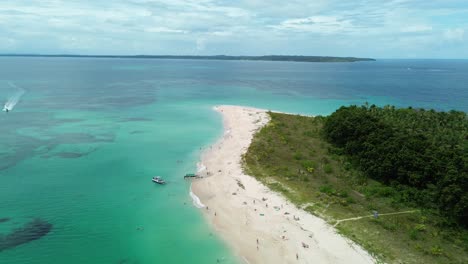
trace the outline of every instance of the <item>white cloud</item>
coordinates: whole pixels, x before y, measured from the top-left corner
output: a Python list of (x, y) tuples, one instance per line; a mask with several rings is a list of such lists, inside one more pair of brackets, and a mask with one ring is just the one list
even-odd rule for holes
[(401, 30), (401, 32), (408, 33), (412, 33), (425, 32), (432, 31), (432, 26), (424, 25), (410, 25), (412, 26), (403, 27)]
[(464, 38), (464, 33), (465, 33), (464, 29), (460, 28), (452, 28), (454, 29), (449, 29), (445, 30), (443, 35), (446, 40), (455, 42), (458, 41), (462, 41)]
[[(450, 4), (446, 4), (446, 0), (421, 1), (401, 0), (376, 1), (372, 0), (343, 1), (339, 0), (294, 0), (284, 1), (240, 0), (236, 1), (218, 0), (114, 0), (110, 1), (82, 0), (13, 0), (0, 2), (0, 37), (15, 41), (0, 43), (0, 51), (51, 53), (69, 52), (120, 54), (176, 54), (180, 53), (215, 54), (287, 54), (374, 56), (388, 57), (411, 53), (423, 57), (432, 57), (431, 49), (435, 52), (442, 51), (455, 54), (455, 50), (462, 50), (463, 56), (468, 58), (468, 48), (465, 33), (468, 28), (466, 0), (450, 0)], [(442, 49), (449, 44), (451, 49)], [(421, 49), (426, 53), (418, 53)]]
[(334, 33), (341, 31), (351, 30), (353, 28), (352, 21), (348, 20), (334, 16), (311, 16), (311, 17), (295, 19), (289, 19), (282, 22), (278, 25), (272, 27), (279, 30), (287, 30), (310, 32), (321, 33), (325, 34)]
[(205, 50), (206, 46), (206, 39), (202, 38), (198, 38), (196, 41), (196, 49), (197, 51), (201, 51)]
[(150, 27), (152, 28), (147, 28), (146, 27), (145, 32), (154, 33), (184, 33), (184, 34), (188, 33), (188, 31), (176, 29), (173, 29), (165, 27)]
[(14, 47), (15, 47), (16, 43), (16, 40), (11, 38), (0, 38), (0, 48), (5, 49), (10, 49)]
[(208, 35), (217, 36), (222, 37), (231, 36), (233, 33), (229, 31), (216, 31), (208, 33)]

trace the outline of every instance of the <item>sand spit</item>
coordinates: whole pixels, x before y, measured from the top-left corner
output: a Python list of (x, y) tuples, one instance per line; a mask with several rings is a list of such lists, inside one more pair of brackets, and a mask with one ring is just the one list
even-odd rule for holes
[(374, 263), (373, 258), (362, 248), (336, 233), (334, 229), (323, 220), (306, 212), (287, 201), (283, 196), (270, 190), (254, 178), (244, 174), (241, 165), (241, 155), (246, 152), (254, 133), (270, 120), (265, 110), (236, 106), (219, 106), (214, 109), (222, 114), (224, 122), (224, 133), (222, 138), (214, 145), (208, 148), (202, 156), (201, 163), (205, 169), (199, 173), (205, 178), (193, 181), (192, 189), (206, 207), (200, 209), (214, 228), (233, 250), (240, 260), (247, 263)]

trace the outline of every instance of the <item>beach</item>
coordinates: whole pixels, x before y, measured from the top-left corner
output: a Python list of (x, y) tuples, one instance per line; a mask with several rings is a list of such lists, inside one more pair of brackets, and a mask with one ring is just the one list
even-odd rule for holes
[(269, 117), (265, 110), (238, 106), (218, 106), (214, 108), (223, 116), (224, 132), (222, 138), (203, 152), (199, 166), (198, 174), (204, 178), (192, 181), (192, 191), (200, 200), (196, 203), (212, 227), (228, 245), (241, 262), (248, 263), (375, 263), (374, 259), (358, 245), (336, 233), (334, 229), (323, 220), (306, 212), (289, 202), (281, 195), (270, 190), (254, 178), (243, 173), (241, 158), (249, 146), (255, 132), (268, 123)]

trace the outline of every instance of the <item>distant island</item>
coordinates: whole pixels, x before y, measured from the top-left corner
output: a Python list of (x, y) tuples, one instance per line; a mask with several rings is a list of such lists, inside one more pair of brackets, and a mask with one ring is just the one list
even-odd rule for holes
[(0, 54), (0, 57), (49, 57), (86, 58), (120, 58), (143, 59), (181, 59), (204, 60), (238, 60), (261, 61), (282, 61), (305, 62), (345, 62), (368, 61), (375, 61), (375, 59), (369, 58), (343, 57), (321, 56), (300, 56), (278, 55), (252, 56), (229, 56), (223, 55), (205, 56), (183, 55), (84, 55), (62, 54), (58, 54), (54, 55), (50, 54)]

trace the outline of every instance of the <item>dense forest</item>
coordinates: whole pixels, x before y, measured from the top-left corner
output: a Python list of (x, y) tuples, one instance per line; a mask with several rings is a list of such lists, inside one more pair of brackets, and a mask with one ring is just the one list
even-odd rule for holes
[(228, 56), (224, 55), (206, 56), (180, 55), (83, 55), (61, 54), (54, 55), (42, 54), (0, 54), (1, 57), (59, 57), (82, 58), (121, 58), (144, 59), (180, 59), (203, 60), (241, 60), (264, 61), (283, 61), (306, 62), (345, 62), (368, 61), (375, 61), (375, 59), (367, 58), (345, 57), (319, 56), (301, 56), (279, 55), (253, 56)]
[(446, 112), (410, 108), (400, 109), (391, 106), (379, 107), (366, 105), (342, 107), (327, 118), (324, 124), (323, 131), (325, 138), (337, 148), (333, 151), (347, 155), (353, 164), (369, 177), (394, 187), (402, 202), (415, 204), (436, 212), (441, 215), (446, 223), (468, 226), (468, 121), (466, 113), (454, 111)]
[(466, 114), (457, 112), (441, 113), (424, 110), (350, 106), (342, 108), (330, 116), (325, 117), (319, 116), (313, 117), (268, 112), (271, 121), (256, 133), (243, 159), (244, 170), (271, 189), (280, 193), (304, 210), (322, 218), (335, 227), (339, 233), (361, 245), (382, 263), (468, 263), (468, 229), (462, 226), (466, 221), (466, 185), (467, 125)]

